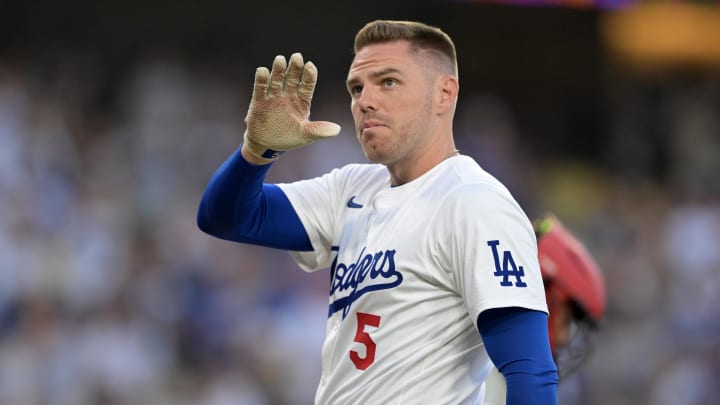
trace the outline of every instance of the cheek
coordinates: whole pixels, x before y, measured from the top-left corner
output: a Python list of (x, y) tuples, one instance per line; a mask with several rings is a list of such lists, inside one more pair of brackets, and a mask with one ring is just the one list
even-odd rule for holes
[(356, 125), (357, 125), (359, 121), (362, 117), (362, 114), (356, 102), (352, 101), (351, 104), (350, 108), (353, 119)]

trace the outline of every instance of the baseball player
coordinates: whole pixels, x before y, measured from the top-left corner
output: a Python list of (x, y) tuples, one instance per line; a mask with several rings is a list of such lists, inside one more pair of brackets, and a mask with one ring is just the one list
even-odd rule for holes
[(305, 271), (329, 268), (330, 276), (326, 336), (322, 350), (322, 373), (314, 401), (318, 404), (481, 404), (484, 396), (484, 382), (494, 362), (507, 381), (507, 404), (556, 404), (557, 370), (551, 354), (547, 326), (547, 308), (537, 254), (537, 243), (530, 221), (507, 189), (469, 157), (458, 154), (451, 129), (459, 90), (455, 46), (442, 30), (417, 22), (379, 20), (367, 24), (357, 33), (346, 83), (358, 141), (371, 164), (349, 164), (316, 178), (281, 184), (264, 184), (265, 174), (282, 153), (340, 133), (337, 123), (308, 120), (318, 69), (296, 52), (288, 60), (276, 56), (271, 69), (258, 67), (242, 146), (214, 173), (200, 202), (197, 224), (204, 232), (228, 240), (288, 250)]
[[(534, 226), (538, 241), (538, 252), (541, 271), (545, 284), (546, 298), (550, 311), (549, 320), (549, 335), (553, 354), (561, 367), (563, 376), (569, 374), (582, 364), (587, 359), (589, 345), (571, 345), (571, 339), (581, 339), (586, 336), (581, 332), (596, 329), (604, 317), (606, 305), (606, 297), (604, 277), (592, 256), (578, 239), (564, 227), (561, 221), (552, 213), (547, 213), (534, 220)], [(497, 370), (493, 369), (489, 378), (485, 405), (505, 404), (505, 392), (504, 381)], [(568, 361), (560, 363), (560, 357)]]

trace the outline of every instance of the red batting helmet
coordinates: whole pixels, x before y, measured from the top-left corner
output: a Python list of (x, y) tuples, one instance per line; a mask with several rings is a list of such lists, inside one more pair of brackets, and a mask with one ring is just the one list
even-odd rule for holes
[[(562, 224), (553, 214), (547, 213), (536, 220), (534, 224), (538, 242), (538, 256), (542, 275), (545, 285), (548, 307), (550, 311), (549, 324), (550, 340), (553, 353), (564, 357), (565, 368), (574, 369), (586, 359), (591, 349), (589, 341), (585, 344), (587, 334), (582, 331), (597, 326), (604, 315), (606, 307), (606, 296), (604, 278), (598, 266), (588, 251)], [(553, 325), (557, 323), (555, 318), (564, 319), (566, 311), (564, 307), (569, 307), (580, 333), (578, 338), (555, 336)], [(558, 351), (562, 348), (566, 349), (563, 354)]]
[(604, 315), (606, 307), (606, 296), (604, 278), (598, 266), (588, 251), (563, 225), (553, 214), (547, 213), (535, 221), (535, 229), (538, 239), (538, 256), (543, 278), (546, 282), (552, 284), (585, 312), (593, 323), (598, 323)]

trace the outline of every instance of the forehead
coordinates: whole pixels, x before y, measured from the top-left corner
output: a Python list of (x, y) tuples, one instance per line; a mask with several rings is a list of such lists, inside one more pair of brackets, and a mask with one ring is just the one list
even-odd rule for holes
[(410, 50), (410, 42), (401, 40), (395, 41), (368, 45), (358, 51), (350, 67), (348, 75), (348, 79), (354, 79), (366, 72), (370, 73), (374, 71), (390, 68), (400, 71), (407, 71), (418, 68), (418, 62), (415, 53)]

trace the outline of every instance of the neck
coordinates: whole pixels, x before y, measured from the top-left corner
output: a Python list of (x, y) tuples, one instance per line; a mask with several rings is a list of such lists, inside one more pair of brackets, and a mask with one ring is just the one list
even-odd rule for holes
[(460, 151), (455, 148), (454, 142), (451, 142), (444, 146), (437, 145), (433, 148), (429, 148), (423, 153), (416, 155), (410, 155), (399, 161), (386, 165), (390, 174), (391, 182), (392, 186), (399, 186), (412, 181), (421, 176), (448, 158), (459, 155)]

